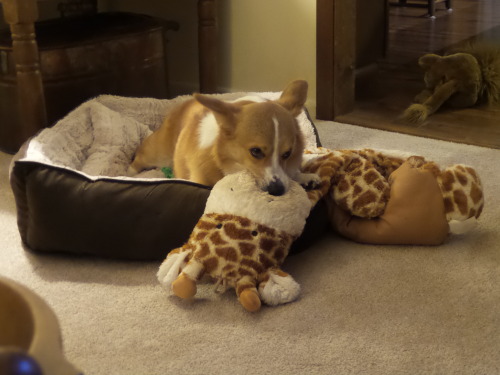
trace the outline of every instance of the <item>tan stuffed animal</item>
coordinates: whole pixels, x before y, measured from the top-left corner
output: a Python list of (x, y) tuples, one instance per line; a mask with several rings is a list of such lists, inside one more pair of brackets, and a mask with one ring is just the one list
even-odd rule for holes
[(470, 45), (454, 50), (450, 54), (443, 56), (432, 54), (423, 55), (418, 61), (419, 65), (424, 71), (425, 89), (414, 98), (415, 102), (406, 109), (403, 115), (403, 119), (411, 123), (421, 123), (437, 110), (444, 104), (454, 108), (464, 108), (473, 106), (479, 103), (493, 104), (500, 101), (500, 47), (483, 43)]

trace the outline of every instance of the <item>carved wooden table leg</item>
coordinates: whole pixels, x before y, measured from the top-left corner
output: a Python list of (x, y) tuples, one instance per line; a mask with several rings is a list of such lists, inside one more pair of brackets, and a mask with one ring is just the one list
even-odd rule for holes
[(45, 104), (43, 86), (39, 63), (39, 57), (38, 48), (35, 35), (34, 24), (38, 16), (37, 4), (37, 0), (2, 0), (4, 11), (4, 17), (10, 28), (13, 44), (13, 55), (16, 67), (17, 87), (20, 123), (19, 129), (16, 129), (15, 139), (19, 146), (29, 137), (33, 135), (39, 130), (47, 125), (46, 111)]
[(217, 68), (217, 33), (216, 10), (215, 0), (198, 0), (198, 19), (199, 23), (198, 28), (199, 60), (200, 92), (205, 93), (212, 93), (216, 92), (217, 80), (216, 76)]

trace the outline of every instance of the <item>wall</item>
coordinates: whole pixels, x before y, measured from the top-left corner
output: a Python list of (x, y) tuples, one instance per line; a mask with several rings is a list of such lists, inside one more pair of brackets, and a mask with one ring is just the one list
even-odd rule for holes
[[(252, 91), (279, 91), (291, 80), (299, 78), (306, 79), (310, 85), (308, 107), (314, 116), (315, 111), (316, 71), (316, 0), (217, 0), (219, 50), (218, 57), (218, 91), (223, 92)], [(116, 10), (140, 12), (174, 20), (180, 23), (180, 31), (170, 32), (168, 37), (169, 73), (172, 93), (178, 95), (198, 90), (197, 39), (197, 0), (150, 0), (146, 2), (138, 2), (134, 0), (108, 0), (110, 10)]]
[(219, 2), (219, 17), (220, 43), (222, 51), (219, 79), (222, 89), (234, 91), (240, 90), (275, 91), (281, 90), (288, 81), (299, 78), (305, 79), (310, 83), (308, 107), (313, 110), (315, 106), (316, 74), (316, 0), (267, 0), (235, 1), (227, 0)]

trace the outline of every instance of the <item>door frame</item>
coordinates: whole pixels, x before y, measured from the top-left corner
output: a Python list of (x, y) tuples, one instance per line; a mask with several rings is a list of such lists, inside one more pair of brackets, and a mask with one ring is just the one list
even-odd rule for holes
[(323, 120), (333, 120), (338, 116), (352, 111), (354, 107), (355, 95), (355, 65), (356, 43), (356, 1), (350, 0), (317, 0), (316, 28), (317, 33), (316, 40), (316, 117)]

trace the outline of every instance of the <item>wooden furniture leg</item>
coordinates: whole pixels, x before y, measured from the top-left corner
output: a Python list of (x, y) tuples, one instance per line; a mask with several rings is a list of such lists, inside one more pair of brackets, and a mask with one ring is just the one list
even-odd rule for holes
[(37, 0), (2, 0), (4, 12), (4, 17), (10, 28), (13, 45), (13, 57), (15, 62), (17, 83), (17, 97), (19, 113), (19, 125), (13, 137), (19, 146), (28, 138), (47, 125), (47, 121), (43, 87), (42, 79), (40, 69), (38, 48), (35, 34), (34, 23), (38, 17)]
[(317, 100), (316, 118), (326, 120), (333, 120), (337, 116), (350, 112), (354, 109), (355, 97), (356, 20), (356, 1), (350, 0), (317, 0)]
[(215, 0), (198, 0), (198, 36), (199, 58), (199, 70), (200, 92), (205, 93), (212, 93), (216, 92), (217, 80), (216, 74), (217, 70), (217, 33), (216, 10), (216, 4)]

